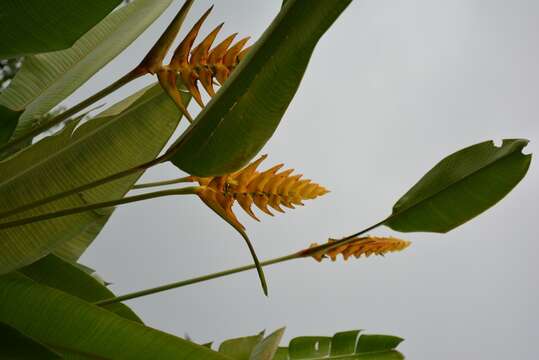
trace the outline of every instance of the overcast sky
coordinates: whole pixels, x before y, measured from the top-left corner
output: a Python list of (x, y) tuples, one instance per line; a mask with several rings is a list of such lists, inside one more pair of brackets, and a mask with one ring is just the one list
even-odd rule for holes
[[(283, 255), (317, 242), (358, 231), (388, 215), (394, 202), (441, 158), (461, 148), (484, 140), (521, 137), (533, 140), (525, 151), (537, 153), (539, 140), (539, 47), (539, 2), (534, 0), (408, 0), (355, 0), (318, 44), (301, 86), (276, 133), (261, 152), (270, 154), (263, 169), (282, 161), (330, 189), (331, 193), (298, 209), (271, 218), (262, 214), (260, 224), (238, 211), (262, 259)], [(369, 332), (399, 335), (407, 340), (399, 348), (410, 359), (537, 359), (536, 341), (539, 312), (537, 220), (539, 185), (537, 166), (533, 161), (528, 175), (505, 200), (479, 217), (448, 234), (399, 234), (383, 227), (370, 234), (399, 236), (414, 242), (411, 249), (384, 257), (320, 264), (308, 259), (265, 268), (271, 296), (263, 297), (254, 271), (127, 302), (149, 325), (199, 342), (216, 341), (287, 326), (286, 340), (299, 335), (330, 335), (337, 331), (361, 328)], [(173, 198), (153, 200), (120, 208), (81, 261), (97, 269), (103, 278), (114, 283), (112, 289), (119, 294), (250, 263), (250, 256), (238, 235), (196, 198)], [(280, 1), (218, 1), (201, 34), (205, 34), (218, 23), (226, 21), (222, 37), (234, 32), (258, 38), (280, 7)], [(182, 4), (176, 0), (160, 19), (129, 48), (68, 100), (69, 105), (100, 89), (137, 63)], [(157, 168), (145, 175), (144, 180), (164, 180), (182, 175), (172, 165)], [(111, 104), (154, 79), (147, 77), (107, 98)], [(198, 18), (211, 2), (198, 0), (190, 12), (188, 27)]]

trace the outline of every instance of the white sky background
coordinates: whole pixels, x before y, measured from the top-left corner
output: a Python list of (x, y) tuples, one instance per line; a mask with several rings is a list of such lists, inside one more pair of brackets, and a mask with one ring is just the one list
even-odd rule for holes
[[(263, 169), (281, 161), (329, 188), (333, 192), (296, 210), (270, 218), (262, 214), (260, 224), (240, 213), (261, 259), (280, 256), (318, 242), (359, 231), (388, 215), (394, 202), (441, 158), (463, 147), (489, 139), (524, 137), (532, 140), (526, 151), (537, 153), (539, 141), (539, 69), (539, 2), (532, 0), (436, 0), (366, 0), (353, 2), (319, 43), (300, 88), (275, 134), (262, 151), (270, 155)], [(319, 264), (309, 259), (266, 267), (270, 296), (263, 297), (255, 271), (146, 297), (127, 303), (151, 326), (201, 342), (216, 341), (287, 326), (286, 340), (299, 335), (330, 335), (338, 331), (362, 328), (369, 332), (393, 334), (406, 338), (400, 349), (410, 359), (537, 359), (536, 343), (539, 312), (537, 219), (539, 187), (537, 166), (534, 161), (527, 176), (506, 199), (492, 209), (448, 234), (399, 234), (382, 227), (370, 234), (400, 236), (414, 242), (407, 251), (380, 258)], [(250, 263), (250, 257), (240, 237), (196, 198), (174, 198), (153, 200), (120, 208), (81, 261), (97, 269), (119, 294)], [(281, 1), (218, 1), (201, 34), (206, 34), (221, 21), (226, 21), (222, 37), (236, 31), (257, 39), (279, 9)], [(177, 0), (144, 35), (65, 103), (71, 105), (113, 81), (137, 64), (182, 4)], [(182, 175), (173, 166), (165, 165), (146, 174), (144, 180), (163, 180)], [(117, 101), (153, 79), (148, 77), (110, 96), (109, 102)], [(211, 2), (197, 0), (187, 20), (189, 28)]]

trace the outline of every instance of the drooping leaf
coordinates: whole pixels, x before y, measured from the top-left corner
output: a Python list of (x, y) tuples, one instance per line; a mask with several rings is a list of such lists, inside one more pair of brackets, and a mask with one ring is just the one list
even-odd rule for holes
[(289, 346), (280, 348), (273, 360), (301, 360), (344, 359), (351, 360), (355, 359), (362, 360), (400, 360), (405, 358), (400, 352), (396, 351), (397, 346), (404, 340), (398, 337), (385, 335), (368, 335), (360, 334), (360, 330), (336, 333), (333, 338), (312, 336), (306, 337), (298, 337), (291, 340)]
[(52, 359), (61, 359), (61, 356), (45, 346), (26, 336), (15, 329), (1, 322), (0, 323), (0, 359), (20, 360), (39, 359), (47, 360)]
[(66, 356), (74, 356), (68, 358), (115, 359), (201, 359), (214, 360), (227, 359), (226, 357), (205, 347), (125, 319), (97, 306), (88, 303), (76, 297), (63, 292), (37, 283), (21, 275), (10, 274), (0, 277), (0, 321)]
[[(76, 266), (57, 256), (51, 254), (34, 263), (19, 270), (19, 272), (38, 283), (60, 290), (89, 302), (94, 302), (116, 296), (102, 284), (93, 277)], [(128, 307), (121, 303), (115, 303), (103, 307), (127, 319), (142, 323), (141, 319)]]
[[(15, 208), (138, 165), (155, 158), (178, 125), (179, 112), (158, 85), (153, 85), (138, 92), (73, 131), (73, 123), (58, 134), (44, 139), (10, 158), (0, 163), (0, 213)], [(0, 273), (5, 273), (29, 264), (55, 250), (64, 255), (69, 255), (71, 261), (77, 259), (93, 237), (88, 236), (76, 246), (62, 248), (63, 244), (79, 236), (107, 216), (108, 212), (87, 212), (83, 213), (0, 231)], [(5, 221), (87, 204), (121, 198), (139, 177), (138, 173), (100, 187), (3, 219)]]
[[(19, 119), (19, 123), (14, 135), (15, 137), (29, 130), (35, 119), (45, 114), (83, 84), (94, 74), (123, 50), (147, 28), (166, 8), (172, 0), (136, 0), (131, 3), (110, 14), (98, 24), (78, 40), (71, 48), (61, 51), (30, 56), (26, 58), (21, 69), (13, 80), (9, 87), (0, 96), (0, 108), (5, 107), (18, 111), (25, 110)], [(81, 8), (79, 2), (69, 1), (70, 7)], [(41, 7), (50, 7), (50, 2), (36, 1), (42, 3)], [(81, 12), (82, 17), (87, 15)]]
[(475, 217), (495, 204), (508, 194), (520, 181), (525, 176), (531, 161), (531, 155), (521, 154), (528, 141), (523, 139), (505, 139), (501, 147), (496, 147), (492, 141), (483, 142), (466, 148), (452, 154), (442, 160), (432, 169), (402, 197), (394, 205), (392, 214), (384, 224), (395, 230), (403, 232), (415, 232), (419, 231), (445, 233)]
[(198, 116), (194, 123), (174, 144), (175, 154), (170, 160), (182, 170), (197, 176), (213, 176), (229, 173), (240, 168), (253, 158), (274, 132), (289, 104), (297, 90), (311, 55), (318, 40), (352, 0), (317, 1), (303, 0), (289, 0), (266, 31), (240, 63), (227, 81)]
[(122, 0), (96, 0), (84, 2), (76, 2), (69, 0), (58, 0), (45, 2), (41, 0), (5, 0), (0, 8), (0, 34), (0, 58), (6, 59), (26, 55), (59, 50), (71, 47), (76, 40), (89, 30), (117, 6)]

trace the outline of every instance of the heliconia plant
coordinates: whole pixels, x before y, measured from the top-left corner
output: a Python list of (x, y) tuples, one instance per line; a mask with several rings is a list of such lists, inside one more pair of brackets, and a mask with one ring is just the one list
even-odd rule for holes
[[(169, 5), (170, 0), (136, 0), (108, 14), (120, 1), (104, 0), (96, 4), (77, 4), (88, 11), (85, 21), (65, 31), (65, 39), (52, 32), (45, 42), (18, 38), (14, 31), (12, 41), (0, 50), (0, 56), (26, 56), (23, 67), (0, 97), (0, 226), (0, 358), (137, 358), (264, 359), (403, 359), (396, 348), (403, 339), (391, 336), (360, 334), (360, 330), (338, 333), (331, 337), (302, 337), (293, 339), (287, 347), (280, 347), (283, 328), (265, 338), (263, 334), (225, 341), (217, 350), (145, 326), (140, 318), (125, 305), (124, 301), (246, 271), (256, 269), (265, 295), (269, 291), (262, 267), (296, 259), (311, 258), (318, 261), (380, 256), (405, 250), (411, 243), (403, 239), (366, 234), (383, 225), (397, 232), (430, 232), (445, 233), (474, 218), (504, 198), (525, 176), (532, 156), (521, 153), (529, 141), (522, 139), (505, 139), (500, 147), (488, 140), (457, 151), (440, 161), (397, 201), (387, 217), (348, 236), (311, 245), (276, 258), (260, 261), (245, 227), (238, 219), (234, 210), (240, 208), (255, 220), (298, 207), (330, 192), (325, 187), (279, 164), (260, 170), (266, 155), (253, 159), (275, 131), (298, 88), (316, 44), (352, 0), (319, 1), (285, 0), (279, 13), (260, 38), (248, 46), (249, 36), (236, 40), (237, 32), (215, 43), (223, 23), (199, 38), (200, 27), (211, 14), (212, 7), (199, 18), (172, 52), (169, 64), (163, 63), (189, 13), (193, 0), (186, 0), (162, 35), (138, 64), (106, 88), (59, 114), (46, 117), (48, 112), (127, 46)], [(116, 296), (78, 260), (113, 214), (115, 206), (167, 196), (195, 195), (241, 235), (253, 258), (252, 264)], [(148, 74), (156, 77), (157, 82), (128, 97), (88, 120), (83, 117), (97, 101), (137, 78)], [(145, 170), (168, 161), (189, 175), (150, 183), (136, 183)], [(74, 14), (71, 1), (58, 1), (63, 11), (47, 13), (50, 19), (61, 20)], [(27, 18), (29, 35), (50, 27), (48, 22), (36, 17)], [(184, 116), (191, 124), (166, 150), (162, 151)], [(0, 19), (24, 17), (14, 6), (0, 7)], [(33, 143), (32, 139), (62, 123), (64, 128)], [(192, 98), (202, 110), (194, 117), (187, 109)], [(202, 88), (211, 99), (204, 104)], [(174, 186), (161, 191), (160, 186)]]

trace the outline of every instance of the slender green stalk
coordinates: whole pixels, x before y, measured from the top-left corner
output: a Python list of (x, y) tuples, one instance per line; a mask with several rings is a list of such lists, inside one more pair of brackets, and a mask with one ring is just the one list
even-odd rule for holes
[(158, 157), (158, 158), (137, 166), (85, 184), (60, 193), (55, 194), (30, 203), (25, 204), (20, 206), (0, 213), (0, 219), (9, 217), (14, 215), (34, 208), (65, 197), (88, 190), (136, 173), (147, 169), (161, 162), (162, 157)]
[(41, 199), (0, 213), (0, 219), (6, 218), (14, 215), (23, 212), (59, 199), (97, 187), (118, 179), (146, 170), (153, 166), (169, 160), (175, 153), (180, 144), (179, 142), (169, 148), (165, 153), (155, 159), (128, 169), (119, 172), (108, 176), (82, 185)]
[(185, 177), (162, 181), (152, 182), (137, 184), (132, 187), (132, 189), (140, 189), (154, 187), (169, 185), (188, 182), (192, 182), (191, 178), (192, 177), (189, 176)]
[(186, 188), (166, 190), (154, 192), (103, 202), (85, 205), (83, 206), (65, 209), (54, 212), (39, 215), (3, 223), (0, 223), (0, 229), (6, 229), (14, 227), (47, 220), (93, 210), (130, 203), (140, 201), (161, 197), (175, 195), (179, 195), (196, 194), (197, 187), (186, 187)]
[[(251, 264), (202, 276), (176, 282), (171, 283), (156, 287), (138, 291), (107, 299), (93, 303), (99, 306), (104, 306), (153, 294), (177, 288), (218, 278), (254, 269), (256, 268), (256, 264)], [(323, 244), (315, 247), (309, 248), (280, 257), (260, 262), (260, 267), (271, 265), (295, 259), (310, 257), (317, 253), (330, 250), (337, 247), (355, 240), (355, 238), (384, 224), (390, 218), (387, 218), (382, 221), (375, 224), (355, 234), (346, 237), (330, 244)]]
[(125, 75), (121, 78), (102, 90), (82, 101), (76, 105), (66, 110), (48, 121), (16, 138), (4, 145), (0, 147), (0, 153), (11, 149), (23, 142), (36, 136), (67, 119), (108, 95), (119, 88), (144, 74), (138, 68)]
[[(164, 285), (148, 289), (130, 293), (120, 296), (95, 302), (94, 305), (103, 306), (152, 294), (197, 283), (206, 281), (217, 278), (257, 268), (254, 264), (251, 264), (207, 275)], [(296, 253), (262, 262), (260, 262), (260, 266), (266, 266), (282, 262), (301, 257), (301, 256)]]

